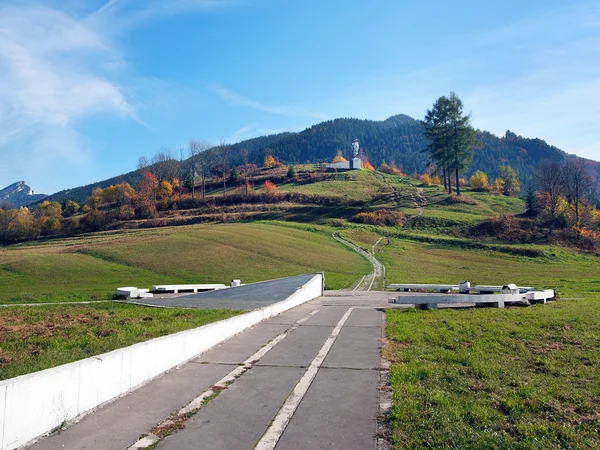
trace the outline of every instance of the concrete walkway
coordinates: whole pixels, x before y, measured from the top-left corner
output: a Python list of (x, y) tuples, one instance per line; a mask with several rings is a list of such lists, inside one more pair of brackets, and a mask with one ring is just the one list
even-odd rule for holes
[(33, 445), (33, 449), (112, 449), (143, 448), (151, 444), (160, 449), (361, 449), (376, 448), (377, 420), (379, 404), (380, 348), (384, 319), (382, 308), (389, 306), (385, 292), (352, 292), (328, 291), (325, 296), (302, 305), (264, 322), (208, 351), (196, 359), (160, 377), (141, 388), (85, 417), (78, 423)]

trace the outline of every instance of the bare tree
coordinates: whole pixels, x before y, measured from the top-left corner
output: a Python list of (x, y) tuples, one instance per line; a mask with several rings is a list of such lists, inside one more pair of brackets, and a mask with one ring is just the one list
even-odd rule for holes
[(162, 148), (153, 157), (151, 161), (153, 171), (158, 180), (161, 181), (165, 180), (170, 181), (178, 175), (180, 169), (178, 162), (170, 149)]
[(579, 208), (582, 201), (590, 198), (594, 187), (594, 182), (588, 171), (585, 161), (578, 159), (580, 160), (570, 161), (565, 164), (564, 171), (564, 180), (565, 188), (568, 199), (575, 207), (576, 225), (580, 226), (580, 212)]
[(560, 197), (564, 194), (565, 190), (564, 173), (563, 169), (560, 163), (551, 161), (542, 161), (538, 170), (537, 183), (540, 191), (548, 196), (548, 205), (550, 209), (551, 219), (553, 223), (556, 218), (556, 212), (559, 202)]
[(199, 150), (199, 142), (193, 139), (189, 139), (188, 150), (190, 159), (191, 169), (191, 181), (190, 181), (192, 193), (192, 200), (195, 200), (195, 187), (196, 167)]
[[(210, 164), (209, 155), (205, 152), (212, 146), (207, 140), (198, 140), (190, 139), (189, 144), (189, 149), (190, 161), (192, 168), (193, 185), (195, 185), (195, 179), (196, 175), (199, 175), (201, 179), (202, 191), (202, 200), (205, 200), (206, 186), (206, 180), (209, 174)], [(194, 190), (192, 190), (192, 196), (194, 199)]]
[(17, 210), (8, 203), (2, 202), (0, 205), (0, 237), (2, 241), (2, 245), (6, 246), (8, 243), (12, 224), (14, 223), (17, 217)]
[(244, 148), (240, 150), (240, 154), (242, 162), (241, 173), (245, 186), (246, 195), (248, 195), (249, 191), (248, 180), (248, 162), (249, 154), (248, 149)]
[(226, 196), (226, 174), (229, 168), (230, 146), (227, 145), (225, 140), (221, 140), (219, 145), (217, 149), (218, 159), (219, 163), (218, 168), (222, 175), (223, 179), (223, 195)]

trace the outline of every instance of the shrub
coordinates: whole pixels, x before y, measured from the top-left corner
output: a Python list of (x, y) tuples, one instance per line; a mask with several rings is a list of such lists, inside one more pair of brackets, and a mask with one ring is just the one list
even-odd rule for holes
[(362, 168), (367, 170), (374, 171), (375, 171), (375, 169), (368, 160), (364, 160), (363, 162), (362, 160)]
[(351, 218), (353, 222), (372, 225), (387, 226), (403, 226), (406, 221), (405, 215), (401, 212), (382, 209), (382, 210), (369, 211), (359, 212)]
[(277, 186), (272, 182), (270, 180), (266, 180), (261, 186), (261, 189), (267, 192), (273, 192), (277, 190)]
[(421, 181), (422, 185), (427, 186), (429, 186), (434, 183), (433, 182), (431, 175), (427, 173), (423, 174), (424, 175), (419, 176), (419, 180)]

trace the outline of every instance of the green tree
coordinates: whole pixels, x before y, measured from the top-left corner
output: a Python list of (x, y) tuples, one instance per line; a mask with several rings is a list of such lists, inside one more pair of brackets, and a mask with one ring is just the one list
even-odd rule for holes
[(501, 173), (500, 178), (502, 182), (502, 193), (506, 196), (515, 196), (519, 194), (520, 190), (520, 184), (518, 176), (515, 170), (509, 165), (504, 165), (499, 168)]
[(75, 215), (80, 209), (80, 205), (77, 203), (71, 200), (67, 200), (63, 209), (62, 213), (64, 217), (69, 217)]
[(463, 103), (455, 93), (451, 92), (448, 97), (442, 96), (435, 102), (431, 110), (428, 110), (423, 121), (424, 133), (430, 142), (426, 150), (429, 154), (431, 163), (442, 169), (444, 181), (444, 186), (448, 188), (448, 193), (452, 192), (450, 176), (454, 171), (457, 196), (460, 195), (460, 174), (468, 168), (473, 158), (473, 150), (477, 142), (475, 131), (470, 124), (471, 116), (463, 114)]
[(230, 180), (233, 182), (237, 182), (240, 180), (240, 176), (239, 172), (236, 167), (234, 167), (231, 172), (230, 175)]
[(470, 124), (471, 117), (470, 114), (464, 116), (463, 109), (463, 103), (454, 92), (451, 92), (449, 97), (450, 107), (449, 113), (450, 129), (450, 145), (448, 159), (448, 167), (455, 171), (456, 192), (460, 197), (460, 179), (459, 174), (466, 170), (472, 162), (473, 156), (473, 151), (478, 142), (476, 136), (475, 131)]

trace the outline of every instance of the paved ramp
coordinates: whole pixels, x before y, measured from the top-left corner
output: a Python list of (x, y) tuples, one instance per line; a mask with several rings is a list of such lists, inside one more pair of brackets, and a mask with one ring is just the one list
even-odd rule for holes
[(158, 295), (152, 298), (129, 301), (133, 303), (151, 306), (205, 309), (228, 309), (251, 310), (261, 308), (287, 299), (296, 291), (311, 280), (316, 274), (308, 274), (255, 283), (231, 288), (190, 294), (168, 295)]

